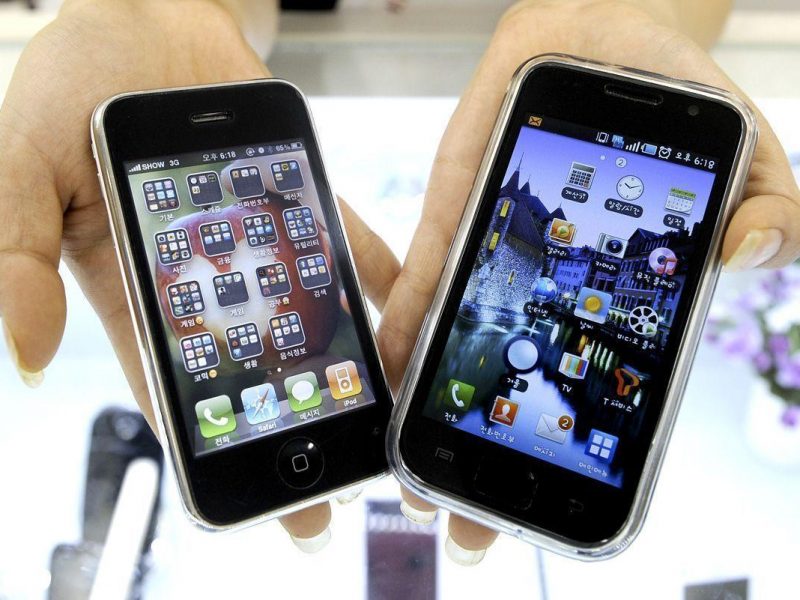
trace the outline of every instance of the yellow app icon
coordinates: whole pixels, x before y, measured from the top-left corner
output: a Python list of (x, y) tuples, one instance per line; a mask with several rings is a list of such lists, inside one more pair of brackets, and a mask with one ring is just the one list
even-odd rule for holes
[(358, 374), (356, 364), (352, 361), (335, 364), (326, 368), (326, 375), (332, 397), (336, 400), (344, 399), (361, 393), (362, 387)]
[(565, 245), (571, 245), (576, 233), (576, 228), (575, 224), (565, 220), (557, 218), (554, 218), (549, 231), (550, 240), (557, 243)]

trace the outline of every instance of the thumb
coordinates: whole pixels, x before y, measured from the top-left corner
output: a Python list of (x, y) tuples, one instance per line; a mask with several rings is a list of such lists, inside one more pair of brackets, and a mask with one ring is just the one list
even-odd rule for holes
[(18, 143), (0, 127), (7, 151), (0, 155), (0, 284), (0, 315), (10, 356), (24, 382), (31, 387), (39, 385), (43, 378), (43, 370), (55, 354), (63, 333), (66, 315), (64, 286), (58, 272), (62, 226), (62, 212), (51, 173), (35, 152)]
[(727, 230), (722, 252), (726, 271), (740, 271), (758, 267), (781, 267), (793, 261), (800, 255), (800, 193), (785, 152), (774, 132), (761, 113), (755, 109), (759, 128), (759, 138), (751, 170), (743, 195), (744, 199), (734, 215)]

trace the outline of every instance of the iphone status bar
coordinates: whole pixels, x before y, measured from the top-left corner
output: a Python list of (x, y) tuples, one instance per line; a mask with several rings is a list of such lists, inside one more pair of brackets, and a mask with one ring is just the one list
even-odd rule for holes
[(277, 143), (244, 145), (214, 150), (183, 153), (152, 159), (125, 162), (124, 166), (128, 175), (165, 169), (177, 168), (237, 160), (244, 160), (305, 150), (304, 142), (299, 139), (292, 139)]

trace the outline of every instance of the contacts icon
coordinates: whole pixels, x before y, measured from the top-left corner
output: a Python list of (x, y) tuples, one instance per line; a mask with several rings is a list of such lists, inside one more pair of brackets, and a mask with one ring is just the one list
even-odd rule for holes
[(519, 404), (501, 396), (497, 396), (490, 415), (490, 420), (495, 423), (507, 426), (512, 427), (517, 415), (519, 407)]

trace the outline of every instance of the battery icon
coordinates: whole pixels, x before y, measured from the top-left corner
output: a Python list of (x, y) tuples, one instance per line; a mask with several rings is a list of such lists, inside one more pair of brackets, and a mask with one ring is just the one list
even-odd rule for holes
[(653, 144), (644, 143), (641, 148), (641, 152), (648, 155), (655, 156), (657, 152), (657, 146)]
[(302, 143), (298, 142), (293, 142), (292, 144), (291, 142), (290, 148), (293, 150), (298, 150), (302, 149)]

